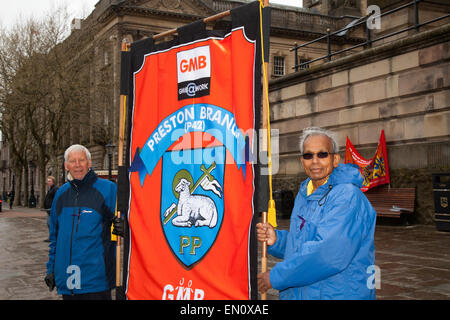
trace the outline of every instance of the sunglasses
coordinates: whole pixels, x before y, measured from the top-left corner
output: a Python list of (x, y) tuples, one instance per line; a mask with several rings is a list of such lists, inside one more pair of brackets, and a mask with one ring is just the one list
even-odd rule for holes
[(318, 155), (316, 156), (321, 159), (327, 158), (330, 154), (334, 154), (335, 153), (325, 152), (320, 152), (316, 153), (306, 153), (302, 154), (303, 159), (306, 160), (310, 160), (312, 159), (314, 155)]

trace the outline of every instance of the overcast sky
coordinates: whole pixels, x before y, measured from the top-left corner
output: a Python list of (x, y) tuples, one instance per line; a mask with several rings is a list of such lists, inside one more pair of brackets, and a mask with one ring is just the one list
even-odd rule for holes
[(67, 7), (71, 17), (86, 17), (94, 8), (98, 0), (0, 0), (0, 22), (3, 27), (7, 27), (16, 22), (19, 17), (26, 19), (30, 17), (39, 18), (43, 17), (47, 13), (51, 11), (51, 9), (59, 5), (67, 4)]
[[(40, 18), (50, 11), (55, 6), (66, 3), (68, 6), (68, 10), (72, 17), (83, 18), (89, 15), (95, 7), (98, 0), (0, 0), (0, 25), (7, 27), (14, 23), (20, 15), (24, 20), (32, 16), (36, 18)], [(270, 0), (270, 3), (276, 3), (300, 7), (302, 4), (302, 0)]]
[(287, 5), (299, 7), (302, 7), (302, 4), (303, 0), (270, 0), (270, 3), (275, 3)]

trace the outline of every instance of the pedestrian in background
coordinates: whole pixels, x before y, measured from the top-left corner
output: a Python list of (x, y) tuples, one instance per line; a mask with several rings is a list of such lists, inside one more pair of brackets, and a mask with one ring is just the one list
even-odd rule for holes
[[(47, 176), (47, 182), (48, 190), (45, 197), (44, 202), (44, 209), (46, 210), (47, 216), (47, 225), (50, 233), (50, 212), (54, 197), (58, 189), (56, 185), (56, 181), (55, 177), (51, 176)], [(49, 242), (49, 238), (45, 241)]]
[(115, 286), (115, 242), (111, 241), (111, 226), (115, 211), (117, 187), (114, 183), (108, 180), (98, 178), (96, 174), (91, 168), (91, 155), (88, 149), (80, 145), (72, 145), (64, 153), (64, 166), (72, 179), (59, 188), (56, 194), (51, 208), (50, 221), (50, 233), (49, 256), (45, 281), (51, 291), (56, 286), (58, 293), (62, 295), (63, 300), (111, 300), (111, 291)]
[(12, 189), (8, 196), (9, 198), (9, 203), (10, 209), (12, 209), (14, 200), (15, 198), (15, 191), (13, 190)]
[(257, 223), (257, 236), (259, 241), (267, 241), (268, 252), (274, 256), (283, 260), (275, 265), (271, 270), (258, 275), (258, 289), (263, 292), (272, 287), (280, 291), (280, 299), (295, 300), (318, 299), (375, 299), (375, 289), (369, 287), (367, 269), (375, 264), (374, 234), (376, 217), (375, 211), (361, 190), (363, 179), (358, 169), (352, 164), (339, 164), (340, 160), (338, 145), (331, 132), (317, 127), (303, 129), (300, 141), (301, 162), (309, 178), (303, 182), (297, 195), (291, 217), (289, 230), (276, 230), (269, 224)]

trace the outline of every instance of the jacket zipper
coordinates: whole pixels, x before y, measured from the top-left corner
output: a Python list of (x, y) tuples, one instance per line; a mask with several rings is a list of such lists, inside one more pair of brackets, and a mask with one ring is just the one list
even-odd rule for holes
[(76, 216), (78, 216), (76, 228), (75, 234), (76, 233), (78, 232), (78, 228), (80, 220), (81, 214), (81, 208), (78, 208), (78, 215)]
[[(70, 248), (69, 262), (69, 266), (72, 265), (72, 252), (73, 236), (74, 222), (76, 214), (75, 213), (78, 206), (78, 199), (79, 193), (78, 188), (74, 183), (73, 185), (75, 188), (76, 194), (74, 207), (73, 214), (71, 235)], [(76, 231), (78, 231), (79, 217), (80, 219), (79, 212), (78, 216), (78, 220), (77, 224)], [(73, 290), (71, 290), (71, 294), (74, 295)]]

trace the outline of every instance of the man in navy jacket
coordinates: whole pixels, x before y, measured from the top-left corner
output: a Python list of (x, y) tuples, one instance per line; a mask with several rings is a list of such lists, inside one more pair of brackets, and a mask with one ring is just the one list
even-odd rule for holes
[(62, 295), (64, 300), (75, 299), (99, 299), (106, 300), (111, 299), (111, 290), (114, 286), (115, 264), (115, 242), (111, 242), (111, 225), (115, 211), (117, 187), (114, 183), (108, 180), (98, 178), (96, 174), (91, 168), (91, 155), (88, 149), (80, 145), (72, 145), (65, 151), (64, 158), (69, 181), (58, 189), (53, 202), (50, 215), (50, 233), (49, 256), (45, 281), (51, 291), (56, 286), (58, 293)]

